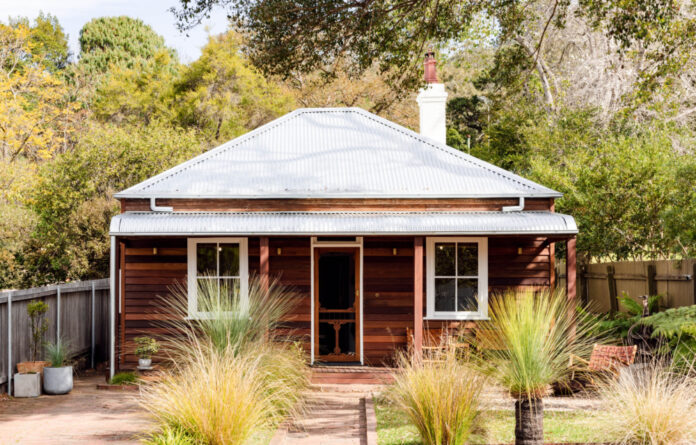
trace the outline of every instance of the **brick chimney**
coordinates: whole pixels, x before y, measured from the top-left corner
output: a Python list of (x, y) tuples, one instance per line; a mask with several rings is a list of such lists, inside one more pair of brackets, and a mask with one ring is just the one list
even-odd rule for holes
[(425, 88), (421, 89), (417, 99), (420, 110), (420, 134), (435, 140), (443, 144), (446, 144), (446, 108), (447, 94), (444, 87), (444, 84), (440, 83), (437, 77), (437, 73), (435, 56), (433, 51), (429, 51), (425, 54), (424, 67), (424, 76), (426, 84)]

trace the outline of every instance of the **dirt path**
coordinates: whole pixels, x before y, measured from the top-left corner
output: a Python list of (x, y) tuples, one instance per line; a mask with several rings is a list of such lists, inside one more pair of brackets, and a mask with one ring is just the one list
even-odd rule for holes
[(0, 444), (133, 444), (138, 443), (137, 435), (148, 429), (148, 423), (143, 412), (137, 405), (134, 392), (123, 392), (96, 390), (96, 384), (104, 381), (103, 376), (76, 378), (74, 390), (66, 396), (55, 396), (43, 395), (38, 398), (0, 400)]

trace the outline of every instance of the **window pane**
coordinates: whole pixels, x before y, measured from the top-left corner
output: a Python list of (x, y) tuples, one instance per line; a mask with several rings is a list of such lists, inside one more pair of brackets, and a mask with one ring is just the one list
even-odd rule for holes
[(435, 311), (455, 311), (455, 279), (449, 278), (443, 279), (435, 279)]
[(457, 246), (457, 275), (462, 276), (478, 276), (478, 245), (475, 243), (459, 243)]
[(455, 243), (435, 243), (435, 276), (455, 276)]
[(229, 304), (234, 301), (239, 297), (239, 291), (240, 279), (220, 279), (220, 292), (221, 296), (226, 298), (227, 304)]
[(239, 276), (239, 244), (220, 244), (219, 248), (220, 250), (220, 276)]
[(212, 308), (216, 304), (218, 291), (218, 279), (200, 278), (198, 279), (197, 300), (197, 308), (198, 312), (210, 312)]
[(202, 276), (206, 275), (211, 276), (217, 276), (216, 244), (205, 244), (197, 244), (197, 272), (198, 276)]
[(465, 311), (478, 312), (478, 279), (457, 279), (457, 311)]

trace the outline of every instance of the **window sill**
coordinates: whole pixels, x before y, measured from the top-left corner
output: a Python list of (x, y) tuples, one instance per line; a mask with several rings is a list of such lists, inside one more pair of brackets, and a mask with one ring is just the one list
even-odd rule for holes
[(427, 316), (423, 317), (423, 320), (428, 321), (489, 321), (490, 319), (489, 317), (480, 315), (468, 315), (464, 316), (446, 315), (437, 315), (433, 316)]

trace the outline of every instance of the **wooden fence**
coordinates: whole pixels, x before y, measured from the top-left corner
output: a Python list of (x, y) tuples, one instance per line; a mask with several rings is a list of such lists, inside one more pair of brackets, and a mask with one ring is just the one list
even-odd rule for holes
[(49, 342), (61, 338), (67, 342), (75, 353), (87, 356), (87, 365), (93, 367), (100, 362), (108, 360), (109, 332), (109, 279), (101, 279), (13, 291), (0, 291), (0, 391), (7, 391), (12, 382), (7, 380), (13, 376), (16, 363), (31, 360), (31, 340), (30, 319), (26, 310), (29, 302), (38, 299), (48, 304), (49, 308), (46, 314), (48, 325), (45, 340)]
[[(578, 290), (577, 294), (584, 302), (588, 302), (594, 312), (609, 312), (619, 310), (617, 298), (625, 294), (636, 299), (643, 295), (655, 295), (659, 294), (663, 296), (662, 304), (667, 308), (687, 306), (696, 304), (696, 259), (686, 259), (682, 260), (626, 261), (592, 264), (578, 269)], [(559, 286), (565, 286), (565, 265), (561, 262), (556, 269), (557, 282)]]

